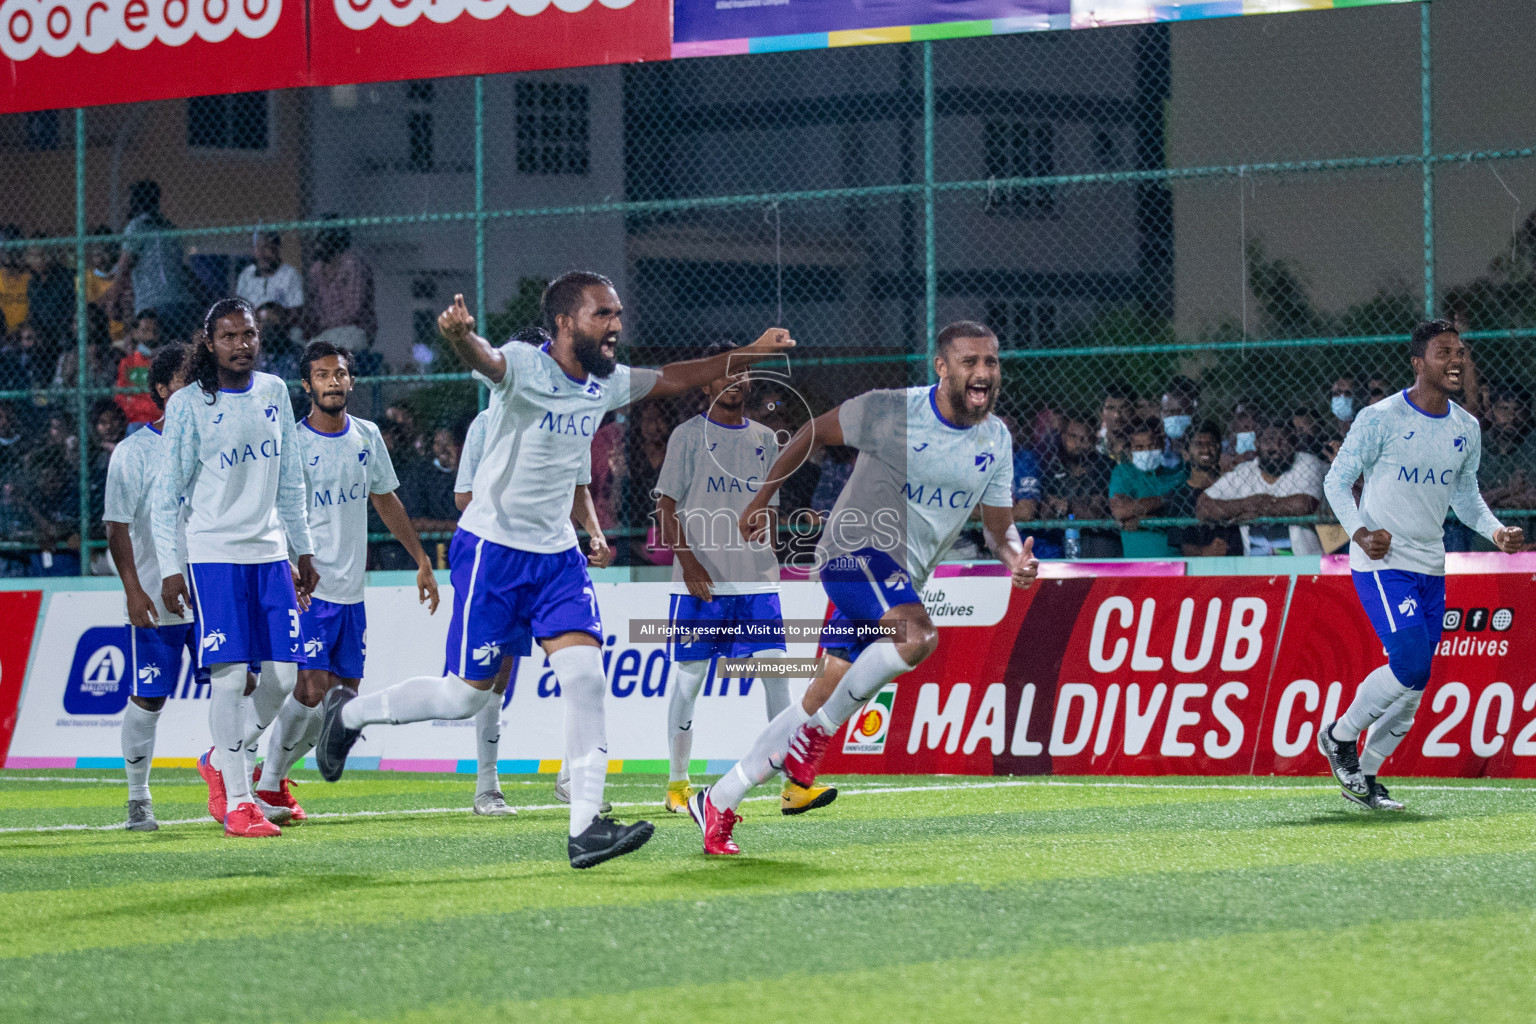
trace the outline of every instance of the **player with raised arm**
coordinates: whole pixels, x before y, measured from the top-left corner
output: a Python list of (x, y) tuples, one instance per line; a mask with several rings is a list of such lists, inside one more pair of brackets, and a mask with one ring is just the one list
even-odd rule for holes
[[(987, 546), (1009, 569), (1014, 587), (1029, 588), (1038, 573), (1032, 538), (1021, 543), (1012, 518), (1012, 446), (1008, 428), (992, 414), (1001, 380), (997, 338), (984, 324), (962, 321), (947, 325), (937, 336), (934, 364), (939, 383), (929, 387), (871, 391), (851, 399), (808, 423), (786, 445), (765, 483), (742, 513), (741, 528), (746, 537), (763, 536), (769, 525), (767, 509), (781, 482), (822, 445), (850, 445), (860, 454), (827, 520), (816, 552), (821, 581), (834, 610), (827, 629), (842, 640), (823, 641), (832, 669), (764, 729), (747, 755), (713, 785), (690, 798), (688, 810), (701, 829), (707, 854), (739, 854), (731, 835), (745, 794), (780, 769), (800, 786), (814, 786), (818, 763), (830, 740), (846, 720), (887, 683), (921, 663), (935, 651), (939, 636), (920, 599), (923, 585), (979, 503)], [(891, 639), (873, 639), (874, 628)]]
[[(683, 813), (693, 792), (689, 779), (695, 702), (715, 657), (780, 659), (786, 651), (779, 594), (779, 566), (771, 540), (745, 541), (739, 529), (739, 515), (765, 481), (779, 451), (773, 430), (744, 416), (749, 375), (743, 365), (704, 386), (707, 410), (677, 426), (669, 438), (656, 489), (658, 522), (664, 542), (675, 552), (668, 642), (676, 675), (668, 710), (669, 781), (663, 805), (668, 812)], [(781, 813), (796, 814), (832, 803), (837, 794), (832, 787), (804, 788), (786, 778), (781, 794)], [(761, 676), (770, 722), (785, 710), (790, 700), (787, 678)], [(721, 342), (706, 354), (731, 353), (735, 347)]]
[(420, 601), (434, 614), (440, 600), (432, 565), (396, 492), (399, 483), (379, 429), (373, 422), (350, 415), (346, 409), (353, 386), (351, 353), (328, 342), (316, 340), (307, 345), (299, 364), (301, 383), (311, 401), (311, 411), (299, 422), (294, 449), (303, 468), (308, 522), (315, 549), (314, 566), (321, 579), (299, 619), (307, 665), (299, 670), (295, 689), (284, 699), (272, 727), (265, 762), (256, 777), (256, 805), (269, 820), (279, 824), (307, 817), (291, 793), (288, 771), (313, 747), (319, 731), (321, 702), (327, 690), (342, 683), (357, 688), (365, 670), (367, 623), (364, 598), (368, 545), (368, 503), (417, 565), (416, 584)]
[[(498, 348), (473, 332), (474, 321), (459, 295), (439, 320), (440, 330), (459, 356), (491, 390), (492, 415), (470, 502), (452, 542), (454, 608), (447, 641), (449, 674), (417, 677), (362, 698), (345, 685), (329, 692), (317, 757), (324, 778), (339, 779), (349, 750), (366, 724), (471, 718), (487, 703), (504, 645), (525, 631), (540, 640), (565, 701), (565, 758), (571, 767), (568, 853), (572, 867), (585, 868), (640, 848), (654, 831), (649, 821), (626, 825), (600, 815), (608, 757), (603, 702), (606, 686), (602, 655), (603, 631), (593, 587), (569, 517), (576, 482), (604, 413), (647, 397), (676, 395), (719, 377), (725, 368), (726, 356), (667, 365), (660, 370), (632, 369), (615, 361), (623, 308), (610, 280), (596, 274), (572, 271), (551, 282), (541, 299), (544, 318), (553, 340), (543, 348), (512, 341)], [(773, 329), (733, 358), (759, 358), (781, 353), (794, 344), (783, 329)]]
[[(1388, 662), (1365, 676), (1344, 716), (1320, 729), (1317, 742), (1347, 800), (1373, 810), (1402, 810), (1377, 778), (1379, 769), (1409, 731), (1431, 672), (1432, 658), (1441, 638), (1445, 599), (1445, 554), (1442, 531), (1448, 508), (1454, 508), (1460, 521), (1508, 553), (1520, 550), (1525, 540), (1521, 528), (1503, 526), (1486, 505), (1477, 487), (1482, 433), (1477, 418), (1450, 399), (1462, 393), (1470, 362), (1456, 327), (1446, 320), (1430, 320), (1415, 327), (1408, 347), (1415, 378), (1413, 386), (1359, 411), (1324, 481), (1324, 491), (1341, 525), (1351, 537), (1350, 566), (1357, 595), (1386, 651)], [(1358, 508), (1351, 488), (1363, 474), (1364, 487)], [(1363, 753), (1357, 741), (1370, 728)]]
[[(199, 770), (209, 787), (209, 811), (230, 836), (276, 836), (282, 831), (263, 817), (254, 800), (244, 754), (251, 728), (242, 728), (241, 706), (248, 663), (260, 663), (262, 677), (252, 697), (258, 712), (257, 736), (295, 686), (298, 666), (304, 663), (299, 611), (318, 582), (306, 517), (304, 477), (296, 446), (296, 426), (286, 384), (276, 376), (254, 371), (260, 348), (254, 313), (242, 299), (223, 299), (211, 306), (204, 321), (205, 336), (194, 348), (187, 373), (191, 383), (167, 401), (163, 445), (165, 465), (155, 484), (152, 518), (154, 544), (163, 575), (162, 594), (166, 610), (179, 615), (195, 608), (198, 666), (211, 670), (210, 728), (214, 745), (199, 758)], [(176, 524), (183, 494), (189, 506), (184, 550)], [(287, 555), (297, 553), (297, 583)]]
[[(130, 635), (129, 679), (132, 689), (122, 724), (121, 741), (129, 789), (127, 830), (157, 831), (149, 783), (158, 718), (166, 700), (177, 688), (184, 650), (197, 655), (192, 639), (193, 622), (189, 616), (169, 612), (164, 605), (158, 584), (162, 578), (151, 532), (151, 487), (162, 465), (164, 408), (170, 396), (185, 386), (188, 346), (172, 342), (159, 350), (149, 366), (148, 381), (150, 396), (163, 415), (127, 437), (114, 448), (109, 464), (104, 497), (104, 518), (109, 551), (124, 587)], [(208, 682), (206, 670), (194, 668), (200, 684)]]

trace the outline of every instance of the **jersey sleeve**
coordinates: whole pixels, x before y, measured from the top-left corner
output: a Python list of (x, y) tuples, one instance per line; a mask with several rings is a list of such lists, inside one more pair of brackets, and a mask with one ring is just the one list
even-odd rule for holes
[[(1129, 497), (1136, 497), (1129, 483), (1129, 477), (1132, 467), (1127, 463), (1117, 464), (1111, 474), (1108, 490), (1110, 496), (1119, 495)], [(1212, 489), (1216, 488), (1214, 483)]]
[(1340, 524), (1350, 538), (1365, 525), (1353, 496), (1353, 483), (1378, 460), (1381, 453), (1384, 435), (1380, 412), (1371, 412), (1378, 407), (1372, 406), (1361, 411), (1348, 433), (1324, 479), (1324, 495)]
[(368, 469), (370, 493), (377, 494), (391, 493), (399, 488), (399, 481), (388, 450), (376, 425), (370, 424), (368, 429), (369, 437)]
[(115, 446), (110, 459), (105, 487), (103, 521), (128, 524), (134, 520), (146, 497), (149, 470), (136, 455), (140, 446), (123, 443)]
[[(769, 468), (770, 473), (780, 451), (774, 431), (764, 426), (760, 428), (759, 439), (764, 449), (764, 465)], [(774, 493), (769, 502), (770, 507), (779, 508), (782, 488)]]
[(856, 396), (842, 403), (838, 408), (838, 420), (843, 434), (844, 444), (862, 451), (876, 452), (889, 446), (904, 447), (906, 434), (906, 403), (904, 391), (876, 390)]
[[(153, 484), (151, 503), (151, 529), (157, 557), (162, 573), (167, 577), (183, 573), (183, 554), (178, 534), (177, 521), (181, 499), (197, 468), (200, 442), (193, 402), (206, 400), (200, 388), (194, 385), (181, 391), (167, 403), (163, 434), (163, 465)], [(188, 396), (186, 400), (175, 400), (183, 394)]]
[[(592, 474), (591, 470), (592, 464), (591, 447), (589, 444), (583, 451), (583, 456), (582, 465), (577, 477), (576, 483), (579, 485), (590, 485), (592, 481)], [(463, 490), (469, 490), (473, 488), (463, 488)]]
[(689, 422), (677, 426), (669, 438), (663, 463), (658, 475), (656, 490), (661, 494), (679, 501), (685, 496), (693, 474), (694, 453), (697, 447), (697, 440)]
[(1480, 492), (1478, 485), (1478, 471), (1480, 467), (1481, 435), (1474, 422), (1468, 432), (1468, 451), (1458, 472), (1455, 489), (1451, 501), (1451, 505), (1460, 521), (1466, 526), (1491, 541), (1495, 532), (1503, 525), (1488, 507)]
[(981, 497), (980, 504), (990, 507), (1001, 507), (1011, 509), (1014, 503), (1014, 492), (1013, 488), (1014, 472), (1013, 454), (1011, 446), (1005, 438), (1001, 445), (1002, 453), (993, 466), (987, 483)]
[(306, 488), (295, 417), (284, 385), (277, 401), (281, 426), (282, 456), (279, 460), (276, 510), (285, 529), (290, 551), (297, 556), (313, 555), (314, 548), (307, 520)]
[(648, 395), (654, 388), (661, 375), (659, 371), (645, 368), (634, 368), (620, 364), (615, 370), (606, 383), (607, 409), (612, 410), (640, 401)]
[(478, 371), (473, 372), (474, 379), (496, 394), (513, 392), (521, 380), (526, 380), (538, 360), (538, 350), (528, 343), (514, 340), (503, 344), (498, 350), (504, 358), (505, 373), (500, 381), (494, 381)]
[(467, 432), (459, 463), (455, 484), (455, 493), (469, 493), (473, 491), (473, 480), (483, 454), (487, 430), (487, 411), (482, 411), (474, 418)]

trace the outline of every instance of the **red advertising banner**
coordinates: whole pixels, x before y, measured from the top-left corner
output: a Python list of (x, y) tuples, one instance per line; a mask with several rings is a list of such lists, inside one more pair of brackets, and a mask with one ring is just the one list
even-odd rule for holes
[(16, 725), (19, 699), (22, 692), (42, 597), (41, 591), (0, 591), (0, 622), (7, 624), (0, 632), (0, 764), (4, 764), (6, 752)]
[[(995, 626), (943, 627), (936, 655), (877, 694), (834, 741), (823, 768), (831, 773), (920, 773), (1122, 775), (1328, 775), (1315, 746), (1316, 729), (1346, 709), (1361, 678), (1387, 660), (1346, 576), (1280, 577), (1164, 577), (1046, 580), (1029, 592), (1014, 592), (1007, 613)], [(1381, 771), (1386, 776), (1536, 777), (1536, 642), (1521, 625), (1536, 620), (1530, 575), (1449, 576), (1446, 627), (1430, 684), (1411, 733)]]
[(322, 85), (557, 68), (669, 59), (671, 44), (671, 0), (478, 0), (311, 0), (311, 63), (313, 84)]
[(305, 41), (305, 0), (0, 0), (0, 57), (5, 58), (4, 87), (0, 91), (0, 112), (39, 110), (301, 86), (310, 81)]

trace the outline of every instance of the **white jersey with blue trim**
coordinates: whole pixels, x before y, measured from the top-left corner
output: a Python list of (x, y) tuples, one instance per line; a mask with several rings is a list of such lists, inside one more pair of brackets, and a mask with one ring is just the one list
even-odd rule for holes
[[(1386, 557), (1373, 561), (1351, 540), (1350, 568), (1360, 572), (1393, 569), (1432, 575), (1445, 575), (1443, 529), (1447, 508), (1454, 507), (1462, 523), (1489, 539), (1501, 526), (1480, 495), (1477, 482), (1481, 443), (1478, 419), (1452, 401), (1447, 412), (1436, 417), (1414, 406), (1404, 391), (1359, 411), (1326, 477), (1324, 491), (1342, 527), (1351, 538), (1359, 528), (1388, 530), (1393, 539)], [(1363, 475), (1366, 483), (1357, 509), (1352, 494), (1353, 482)]]
[[(290, 548), (296, 555), (314, 553), (305, 515), (305, 488), (301, 462), (294, 451), (296, 426), (286, 384), (277, 376), (255, 371), (249, 386), (240, 390), (220, 389), (213, 401), (196, 385), (182, 388), (167, 402), (164, 432), (165, 468), (156, 481), (152, 511), (154, 539), (162, 573), (182, 574), (185, 561), (254, 564), (287, 559)], [(175, 526), (182, 494), (190, 505), (184, 550)]]
[(830, 514), (817, 550), (819, 564), (868, 546), (884, 552), (906, 568), (919, 591), (978, 505), (1012, 508), (1012, 445), (1007, 427), (994, 415), (971, 427), (948, 422), (938, 410), (935, 386), (871, 391), (842, 403), (838, 413), (845, 443), (860, 450), (855, 465)]
[(569, 516), (575, 488), (585, 471), (589, 478), (591, 440), (607, 412), (645, 398), (660, 377), (659, 372), (620, 365), (606, 378), (589, 376), (582, 381), (569, 376), (546, 350), (515, 340), (500, 347), (507, 370), (499, 383), (475, 374), (490, 390), (485, 448), (473, 478), (473, 497), (458, 525), (477, 536), (510, 548), (541, 553), (561, 552), (578, 544)]
[(367, 548), (369, 495), (391, 493), (400, 485), (378, 427), (371, 421), (350, 416), (341, 432), (325, 433), (314, 427), (307, 418), (298, 425), (295, 448), (299, 454), (304, 474), (308, 521), (314, 545), (314, 566), (320, 578), (313, 597), (337, 604), (353, 604), (364, 600)]
[[(740, 513), (757, 493), (779, 453), (773, 429), (749, 419), (738, 425), (721, 424), (701, 413), (679, 425), (671, 434), (657, 482), (657, 494), (673, 497), (689, 548), (714, 581), (713, 594), (724, 595), (772, 592), (779, 590), (779, 565), (771, 544), (744, 541), (738, 526)], [(680, 560), (673, 560), (673, 593), (688, 594)]]
[[(478, 413), (467, 430), (455, 480), (455, 493), (473, 493), (473, 480), (485, 450), (487, 426), (492, 414), (489, 408)], [(591, 483), (590, 443), (585, 450), (585, 457), (582, 471), (577, 480), (578, 484), (585, 485)]]
[[(152, 601), (161, 625), (183, 624), (192, 621), (191, 617), (173, 614), (165, 608), (161, 595), (162, 576), (153, 538), (151, 520), (152, 488), (163, 467), (164, 443), (162, 433), (150, 424), (129, 435), (114, 448), (109, 463), (104, 499), (103, 521), (127, 524), (133, 550), (135, 567), (141, 586)], [(181, 501), (176, 519), (178, 536), (184, 544), (188, 509), (187, 502)]]

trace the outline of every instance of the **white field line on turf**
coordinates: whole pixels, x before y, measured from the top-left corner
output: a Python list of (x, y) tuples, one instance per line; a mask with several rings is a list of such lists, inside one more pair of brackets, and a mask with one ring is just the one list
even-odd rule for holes
[[(1081, 782), (1058, 780), (1008, 780), (999, 782), (903, 787), (873, 787), (865, 789), (840, 789), (839, 796), (902, 794), (928, 791), (943, 792), (969, 790), (1032, 787), (1055, 787), (1156, 790), (1307, 792), (1331, 791), (1337, 787), (1310, 785), (1271, 786), (1225, 784), (1202, 784), (1184, 785), (1151, 783)], [(307, 814), (307, 820), (331, 819), (338, 820), (357, 818), (472, 813), (471, 807), (436, 807), (428, 808), (340, 812), (322, 812)], [(1486, 786), (1403, 785), (1396, 787), (1404, 790), (1458, 792), (1495, 792), (1536, 795), (1536, 789)], [(124, 829), (122, 824), (104, 825), (65, 824), (46, 826), (0, 828), (0, 834), (69, 831), (115, 831)], [(550, 805), (518, 805), (516, 811), (562, 810), (569, 806), (557, 803)], [(211, 817), (160, 821), (164, 825), (213, 823)], [(654, 806), (654, 801), (612, 803), (615, 808)], [(778, 801), (778, 796), (747, 797), (746, 802)]]

